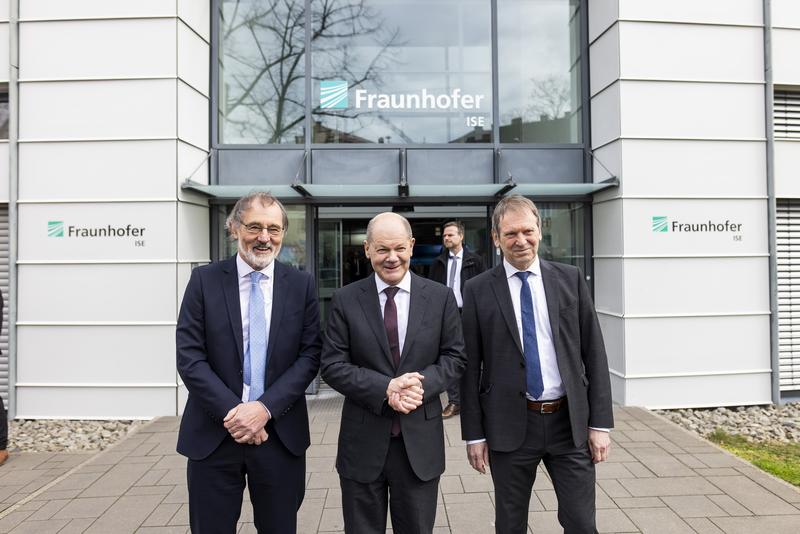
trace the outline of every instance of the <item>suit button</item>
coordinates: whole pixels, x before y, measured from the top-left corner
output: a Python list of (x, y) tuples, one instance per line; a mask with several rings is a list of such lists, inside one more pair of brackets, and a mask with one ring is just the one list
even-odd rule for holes
[(519, 392), (519, 396), (522, 397), (526, 396), (525, 395), (524, 392)]
[(520, 362), (520, 367), (523, 368), (525, 367), (525, 363), (524, 362)]
[(240, 368), (239, 372), (241, 376), (243, 373), (243, 372)]

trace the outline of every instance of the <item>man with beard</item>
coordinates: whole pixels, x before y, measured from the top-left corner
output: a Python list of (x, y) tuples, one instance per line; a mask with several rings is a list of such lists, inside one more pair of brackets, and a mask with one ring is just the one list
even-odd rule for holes
[(296, 514), (304, 497), (305, 455), (310, 439), (304, 391), (317, 374), (321, 346), (317, 296), (311, 276), (276, 261), (289, 220), (282, 204), (268, 193), (256, 192), (239, 199), (225, 223), (232, 238), (238, 240), (238, 253), (232, 258), (195, 269), (185, 291), (177, 326), (177, 368), (189, 393), (178, 438), (178, 452), (188, 457), (187, 472), (191, 532), (235, 532), (241, 509), (245, 480), (250, 493), (256, 527), (260, 533), (296, 533)]
[[(485, 271), (484, 265), (480, 256), (462, 246), (464, 238), (465, 229), (462, 222), (454, 220), (445, 223), (442, 229), (443, 252), (433, 261), (429, 274), (429, 278), (443, 284), (452, 289), (460, 311), (463, 305), (463, 300), (462, 296), (465, 283), (470, 279)], [(455, 380), (447, 389), (448, 403), (442, 413), (443, 418), (448, 418), (460, 413), (460, 393), (459, 381)]]

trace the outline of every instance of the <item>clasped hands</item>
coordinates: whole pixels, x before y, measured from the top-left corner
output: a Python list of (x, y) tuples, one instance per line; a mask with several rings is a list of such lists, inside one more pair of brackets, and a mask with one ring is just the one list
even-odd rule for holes
[(237, 443), (246, 444), (259, 445), (267, 441), (268, 437), (265, 427), (270, 418), (270, 414), (262, 403), (257, 401), (252, 401), (239, 404), (229, 411), (223, 421), (224, 426)]
[(391, 380), (387, 388), (386, 396), (389, 406), (396, 411), (404, 414), (408, 414), (423, 404), (424, 389), (422, 387), (423, 375), (417, 372), (411, 372), (402, 375)]

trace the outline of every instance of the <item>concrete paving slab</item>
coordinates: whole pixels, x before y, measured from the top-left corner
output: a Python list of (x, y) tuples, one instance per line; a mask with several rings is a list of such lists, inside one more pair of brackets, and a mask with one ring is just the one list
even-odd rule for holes
[[(597, 499), (598, 532), (680, 533), (693, 532), (713, 534), (748, 532), (777, 533), (800, 531), (800, 490), (774, 478), (644, 409), (619, 407), (614, 411), (618, 427), (611, 435), (614, 442), (610, 462), (598, 466)], [(150, 533), (188, 533), (188, 500), (185, 475), (186, 459), (174, 453), (179, 418), (162, 418), (143, 426), (114, 448), (96, 455), (39, 453), (14, 455), (0, 470), (0, 533), (152, 532)], [(314, 446), (307, 451), (307, 493), (298, 517), (298, 532), (304, 534), (342, 532), (341, 495), (335, 464), (341, 398), (330, 396), (309, 401)], [(458, 417), (446, 420), (446, 470), (441, 480), (435, 534), (477, 534), (494, 532), (494, 496), (491, 476), (476, 474), (467, 463)], [(562, 532), (557, 519), (557, 501), (547, 471), (539, 469), (529, 507), (529, 533)], [(255, 532), (250, 503), (246, 494), (238, 532)]]

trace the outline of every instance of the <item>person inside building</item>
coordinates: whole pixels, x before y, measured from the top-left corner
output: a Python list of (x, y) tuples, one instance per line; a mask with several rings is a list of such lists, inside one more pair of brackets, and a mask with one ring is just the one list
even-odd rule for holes
[(542, 260), (537, 254), (542, 232), (539, 213), (533, 202), (519, 194), (503, 198), (492, 213), (492, 238), (503, 255), (503, 263), (471, 280), (465, 288), (463, 318), (468, 364), (462, 382), (461, 436), (467, 443), (467, 454), (470, 465), (482, 474), (490, 464), (496, 499), (496, 533), (521, 534), (528, 532), (528, 507), (539, 461), (543, 461), (550, 475), (558, 502), (558, 518), (566, 533), (596, 533), (595, 508), (595, 463), (606, 461), (610, 448), (609, 429), (614, 426), (609, 371), (601, 330), (585, 279), (577, 267)]
[[(444, 223), (442, 229), (442, 235), (443, 249), (441, 254), (433, 260), (429, 273), (429, 279), (443, 284), (452, 289), (460, 312), (464, 303), (462, 297), (464, 285), (469, 279), (485, 271), (485, 267), (482, 259), (479, 255), (469, 251), (464, 243), (465, 228), (462, 222), (455, 220)], [(442, 413), (443, 417), (448, 418), (460, 413), (459, 379), (448, 386), (447, 391), (448, 403)]]
[(181, 423), (177, 450), (188, 458), (187, 471), (190, 522), (192, 533), (235, 533), (242, 505), (245, 482), (250, 493), (256, 530), (261, 533), (286, 534), (296, 533), (297, 512), (303, 502), (305, 482), (305, 452), (310, 443), (305, 391), (318, 372), (321, 346), (317, 293), (311, 275), (276, 261), (289, 221), (283, 205), (269, 193), (254, 192), (238, 200), (227, 219), (227, 230), (238, 243), (238, 253), (231, 258), (194, 269), (184, 295), (177, 326), (177, 367), (189, 394)]
[(443, 286), (415, 275), (409, 271), (414, 242), (409, 221), (394, 212), (378, 214), (368, 224), (364, 246), (374, 271), (373, 275), (345, 286), (334, 294), (323, 344), (322, 377), (332, 387), (344, 395), (336, 465), (340, 478), (345, 532), (349, 534), (382, 534), (386, 531), (387, 510), (390, 506), (393, 533), (402, 534), (431, 534), (435, 521), (439, 479), (445, 467), (444, 435), (439, 396), (446, 386), (462, 374), (465, 360), (461, 323), (453, 293)]

